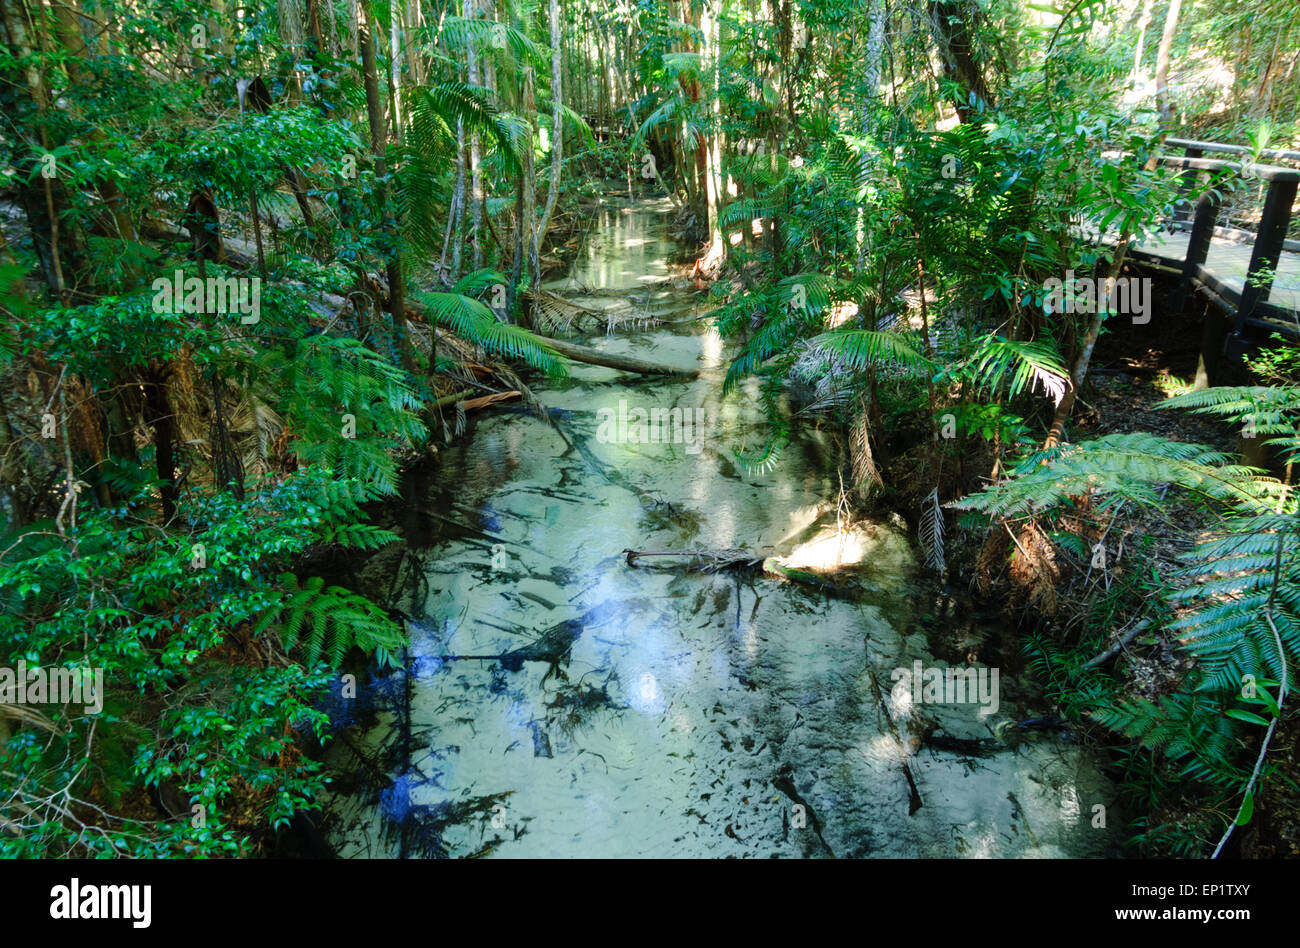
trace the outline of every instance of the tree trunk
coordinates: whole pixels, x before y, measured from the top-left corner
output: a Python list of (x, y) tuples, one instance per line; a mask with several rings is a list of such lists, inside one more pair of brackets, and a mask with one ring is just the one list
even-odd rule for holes
[[(482, 239), (484, 194), (482, 172), (480, 167), (481, 157), (478, 133), (476, 128), (470, 134), (469, 154), (471, 191), (470, 210), (470, 236), (472, 251), (472, 266), (474, 270), (482, 269), (484, 261)], [(474, 42), (471, 38), (467, 43), (466, 51), (468, 83), (472, 86), (480, 86), (478, 57)], [(464, 0), (463, 15), (467, 20), (477, 16), (474, 0)]]
[(530, 64), (524, 69), (522, 111), (529, 121), (529, 135), (524, 149), (522, 175), (522, 203), (519, 216), (519, 238), (527, 258), (524, 264), (525, 272), (521, 274), (523, 285), (536, 286), (540, 280), (540, 255), (538, 243), (536, 208), (536, 187), (534, 159), (537, 123), (537, 117), (534, 93), (534, 71)]
[(164, 368), (155, 365), (150, 368), (149, 377), (145, 385), (146, 423), (154, 429), (156, 469), (160, 484), (162, 521), (165, 526), (175, 517), (177, 493), (174, 478), (175, 463), (174, 448), (174, 421), (166, 390)]
[(969, 122), (975, 111), (969, 100), (970, 95), (991, 105), (992, 99), (978, 59), (974, 36), (976, 19), (979, 8), (970, 0), (928, 0), (927, 6), (936, 43), (939, 49), (946, 77), (957, 84), (961, 93), (952, 100), (962, 124)]
[(1138, 25), (1138, 34), (1134, 58), (1132, 80), (1135, 90), (1145, 84), (1145, 74), (1142, 68), (1142, 61), (1144, 54), (1146, 32), (1150, 24), (1153, 0), (1142, 0), (1142, 7)]
[[(861, 115), (861, 133), (863, 137), (869, 139), (873, 124), (873, 111), (877, 103), (881, 74), (881, 65), (887, 16), (883, 0), (868, 0), (867, 14), (868, 22), (868, 35), (865, 53), (864, 72), (865, 95)], [(865, 209), (859, 205), (857, 212), (855, 233), (859, 271), (863, 268), (867, 251), (865, 243)], [(864, 152), (860, 166), (861, 177), (865, 179), (868, 172), (868, 158)]]
[[(1047, 450), (1059, 445), (1065, 441), (1065, 425), (1070, 416), (1079, 391), (1085, 382), (1092, 353), (1099, 337), (1106, 314), (1104, 306), (1098, 300), (1096, 306), (1097, 311), (1093, 316), (1071, 375), (1071, 385), (1062, 398), (1043, 448)], [(1124, 233), (1116, 247), (1115, 256), (1108, 275), (1112, 281), (1120, 275), (1129, 244), (1129, 235)]]
[[(83, 86), (90, 80), (81, 65), (88, 55), (79, 20), (80, 12), (73, 0), (51, 0), (51, 5), (55, 14), (60, 40), (68, 56), (64, 64), (69, 78), (74, 85)], [(136, 239), (134, 226), (122, 193), (110, 176), (95, 181), (95, 185), (113, 222), (118, 236), (124, 240), (132, 241)], [(91, 141), (100, 142), (105, 139), (102, 130), (94, 129), (87, 135)]]
[[(396, 223), (392, 215), (388, 184), (384, 182), (377, 185), (377, 195), (383, 220), (383, 229), (391, 244), (387, 252), (386, 271), (389, 288), (389, 311), (391, 316), (393, 336), (403, 367), (410, 371), (414, 366), (414, 357), (405, 323), (404, 288)], [(361, 55), (372, 153), (377, 177), (383, 179), (387, 177), (386, 148), (386, 128), (379, 96), (375, 59), (375, 44), (369, 25), (358, 28), (358, 43)]]
[(710, 132), (703, 141), (705, 162), (705, 195), (707, 230), (709, 245), (704, 269), (712, 272), (724, 262), (727, 244), (723, 239), (720, 228), (722, 197), (720, 128), (721, 124), (720, 78), (720, 28), (718, 12), (706, 4), (701, 16), (701, 23), (704, 39), (703, 59), (712, 77), (709, 92)]
[(555, 208), (558, 202), (563, 163), (562, 90), (562, 61), (563, 43), (560, 0), (550, 0), (550, 39), (552, 50), (552, 118), (550, 147), (551, 151), (551, 165), (546, 204), (537, 227), (537, 244), (543, 243)]
[(1173, 122), (1173, 106), (1168, 90), (1168, 79), (1170, 64), (1170, 55), (1181, 7), (1182, 0), (1171, 0), (1157, 54), (1157, 61), (1155, 78), (1157, 101), (1162, 124), (1168, 126)]
[(545, 344), (567, 358), (581, 362), (640, 374), (681, 376), (692, 378), (698, 376), (698, 369), (684, 369), (604, 352), (558, 339), (544, 337)]

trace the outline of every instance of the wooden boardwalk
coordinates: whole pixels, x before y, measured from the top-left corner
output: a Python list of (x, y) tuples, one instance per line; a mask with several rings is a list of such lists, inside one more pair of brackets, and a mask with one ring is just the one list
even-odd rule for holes
[[(1251, 245), (1215, 236), (1211, 241), (1206, 261), (1201, 267), (1200, 279), (1227, 301), (1235, 304), (1240, 298), (1249, 268), (1253, 249)], [(1284, 250), (1280, 255), (1273, 282), (1265, 302), (1272, 308), (1291, 315), (1291, 323), (1300, 327), (1300, 253)], [(1131, 248), (1131, 253), (1180, 269), (1187, 258), (1191, 235), (1188, 231), (1167, 232)], [(1265, 317), (1275, 319), (1282, 314), (1265, 311)]]
[[(1159, 160), (1181, 170), (1182, 194), (1178, 216), (1190, 215), (1190, 230), (1183, 230), (1176, 221), (1163, 231), (1130, 248), (1129, 253), (1136, 260), (1146, 260), (1175, 270), (1181, 277), (1170, 304), (1174, 311), (1188, 312), (1184, 305), (1194, 293), (1204, 294), (1212, 304), (1205, 317), (1196, 387), (1216, 384), (1221, 365), (1232, 375), (1242, 356), (1279, 333), (1300, 342), (1300, 254), (1287, 248), (1287, 235), (1300, 184), (1300, 170), (1255, 162), (1258, 157), (1300, 162), (1300, 152), (1265, 150), (1255, 156), (1241, 146), (1170, 138), (1163, 144), (1184, 151), (1183, 156), (1167, 155)], [(1223, 181), (1236, 178), (1268, 182), (1256, 232), (1245, 236), (1249, 242), (1235, 241), (1218, 228)], [(1094, 229), (1086, 238), (1112, 244), (1118, 240), (1119, 234), (1099, 235)], [(1241, 157), (1239, 162), (1204, 157), (1211, 152)]]

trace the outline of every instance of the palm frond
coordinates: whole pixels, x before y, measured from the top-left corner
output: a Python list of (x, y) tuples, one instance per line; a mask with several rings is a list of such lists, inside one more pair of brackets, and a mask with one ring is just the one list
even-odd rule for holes
[(431, 321), (447, 328), (487, 351), (510, 358), (519, 358), (553, 378), (562, 378), (567, 374), (562, 357), (541, 338), (521, 327), (499, 322), (488, 307), (478, 300), (456, 292), (424, 292), (416, 294), (416, 299), (424, 305)]

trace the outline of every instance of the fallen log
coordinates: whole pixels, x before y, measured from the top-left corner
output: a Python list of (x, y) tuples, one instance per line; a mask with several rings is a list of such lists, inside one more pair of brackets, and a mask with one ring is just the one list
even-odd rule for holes
[(644, 557), (685, 557), (695, 561), (687, 569), (709, 572), (731, 568), (759, 566), (764, 558), (753, 556), (739, 550), (636, 551), (625, 548), (627, 565), (635, 568), (637, 559)]
[(473, 393), (473, 389), (467, 389), (437, 399), (434, 403), (435, 408), (445, 408), (462, 402), (463, 409), (467, 411), (519, 397), (523, 394), (518, 390), (495, 392), (473, 398), (466, 398)]
[(466, 389), (437, 399), (434, 403), (434, 408), (445, 408), (465, 399), (466, 396), (473, 394), (473, 389)]
[(822, 573), (785, 566), (773, 557), (765, 557), (737, 549), (640, 551), (624, 549), (628, 567), (636, 567), (638, 560), (644, 557), (670, 557), (686, 559), (685, 563), (667, 565), (669, 569), (676, 568), (691, 572), (713, 573), (724, 570), (752, 570), (774, 579), (789, 581), (831, 597), (852, 600), (860, 594), (860, 587), (850, 567), (827, 573)]
[(936, 750), (968, 756), (981, 757), (987, 757), (1006, 749), (996, 741), (984, 738), (974, 739), (957, 738), (944, 735), (932, 734), (921, 738), (921, 745)]
[(649, 362), (629, 357), (616, 355), (548, 337), (540, 337), (547, 346), (565, 357), (575, 361), (639, 374), (654, 375), (669, 375), (695, 379), (699, 374), (699, 369), (686, 369)]
[[(696, 378), (699, 374), (699, 369), (685, 369), (607, 353), (573, 343), (534, 333), (548, 348), (571, 360), (639, 374), (680, 376), (686, 378)], [(404, 307), (408, 318), (415, 316), (423, 323), (429, 325), (426, 315), (420, 306), (408, 301)]]

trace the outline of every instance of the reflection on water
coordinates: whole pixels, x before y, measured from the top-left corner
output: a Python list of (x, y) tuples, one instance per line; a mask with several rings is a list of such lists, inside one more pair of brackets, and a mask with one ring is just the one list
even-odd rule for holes
[[(716, 334), (698, 322), (593, 342), (610, 350), (703, 369), (696, 381), (640, 379), (584, 364), (542, 391), (550, 422), (521, 411), (496, 411), (479, 418), (470, 437), (447, 452), (432, 484), (411, 487), (405, 502), (436, 513), (447, 528), (432, 547), (412, 550), (394, 581), (413, 641), (405, 671), (377, 681), (366, 696), (373, 713), (335, 752), (334, 764), (345, 776), (330, 804), (341, 855), (472, 856), (1056, 856), (1109, 854), (1116, 837), (1093, 824), (1098, 804), (1110, 810), (1115, 797), (1087, 754), (1060, 734), (1029, 733), (1014, 724), (1038, 713), (1025, 671), (1003, 666), (998, 713), (981, 717), (976, 706), (896, 701), (893, 669), (1003, 659), (1004, 629), (937, 595), (917, 570), (905, 532), (883, 521), (837, 535), (834, 504), (838, 482), (827, 443), (815, 431), (786, 450), (769, 473), (750, 476), (735, 463), (733, 448), (762, 445), (765, 431), (753, 384), (722, 401), (724, 354)], [(669, 275), (665, 205), (606, 208), (572, 275), (580, 286), (630, 289)], [(622, 550), (741, 549), (804, 569), (856, 563), (852, 595), (834, 596), (760, 574), (682, 572), (643, 560), (629, 568)], [(646, 408), (704, 408), (713, 420), (698, 454), (677, 443), (609, 443), (596, 437), (598, 412), (622, 401)]]

